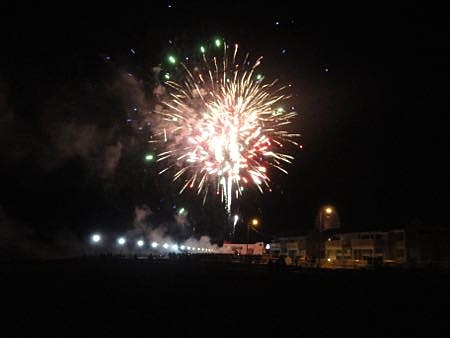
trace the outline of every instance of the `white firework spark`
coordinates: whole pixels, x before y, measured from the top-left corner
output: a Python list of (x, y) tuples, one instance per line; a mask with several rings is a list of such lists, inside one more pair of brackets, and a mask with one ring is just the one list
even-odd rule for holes
[[(288, 86), (277, 86), (277, 80), (266, 83), (261, 75), (256, 73), (256, 69), (261, 64), (262, 56), (251, 64), (247, 53), (242, 63), (237, 62), (238, 44), (229, 56), (229, 47), (223, 43), (223, 56), (207, 59), (205, 47), (201, 47), (203, 62), (193, 67), (180, 63), (183, 76), (178, 81), (172, 80), (169, 73), (164, 74), (166, 93), (161, 98), (159, 108), (155, 110), (157, 118), (156, 129), (152, 142), (162, 142), (164, 150), (157, 155), (157, 160), (168, 164), (160, 173), (174, 168), (173, 181), (182, 180), (180, 194), (187, 188), (196, 189), (198, 194), (203, 194), (205, 200), (210, 190), (221, 196), (222, 201), (230, 213), (232, 200), (241, 196), (245, 186), (253, 184), (262, 192), (269, 188), (269, 172), (272, 167), (287, 173), (283, 167), (283, 163), (291, 163), (292, 156), (282, 152), (285, 142), (299, 146), (294, 140), (300, 134), (288, 132), (285, 128), (298, 113), (291, 111), (286, 111), (282, 105), (290, 96), (284, 93)], [(170, 55), (169, 62), (175, 64), (176, 58)]]

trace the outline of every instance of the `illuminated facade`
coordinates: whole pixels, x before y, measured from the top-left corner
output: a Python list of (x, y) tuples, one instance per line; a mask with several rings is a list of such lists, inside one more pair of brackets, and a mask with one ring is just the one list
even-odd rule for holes
[(230, 243), (224, 242), (222, 248), (220, 249), (220, 253), (224, 254), (247, 255), (263, 255), (264, 251), (264, 243), (262, 242), (258, 242), (254, 244), (238, 243)]
[(376, 231), (370, 232), (359, 232), (335, 234), (324, 241), (325, 254), (325, 258), (327, 262), (351, 260), (362, 260), (373, 264), (387, 262), (400, 263), (402, 264), (406, 262), (406, 253), (405, 230), (393, 230), (385, 232)]
[(294, 260), (306, 260), (307, 256), (307, 236), (297, 236), (293, 237), (277, 237), (276, 240), (270, 243), (270, 252), (272, 257), (287, 256), (291, 257)]
[(450, 267), (450, 230), (443, 228), (410, 228), (382, 231), (347, 232), (331, 231), (319, 233), (315, 230), (306, 236), (277, 237), (270, 244), (270, 254), (273, 259), (282, 256), (289, 256), (295, 264), (301, 264), (328, 267), (339, 267), (389, 265), (416, 266), (429, 266)]

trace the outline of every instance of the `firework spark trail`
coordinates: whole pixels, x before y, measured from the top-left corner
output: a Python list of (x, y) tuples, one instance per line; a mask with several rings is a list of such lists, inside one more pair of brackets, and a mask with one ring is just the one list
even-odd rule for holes
[(169, 165), (160, 172), (164, 172), (171, 168), (177, 168), (173, 180), (184, 180), (179, 193), (188, 188), (196, 189), (198, 194), (204, 194), (204, 202), (209, 190), (214, 189), (230, 213), (233, 194), (237, 198), (241, 195), (245, 185), (254, 184), (261, 192), (269, 186), (270, 179), (268, 175), (270, 166), (287, 173), (281, 164), (290, 162), (294, 157), (280, 152), (286, 142), (298, 145), (294, 140), (299, 134), (291, 133), (284, 129), (297, 114), (293, 111), (287, 112), (280, 106), (289, 96), (284, 93), (286, 87), (276, 87), (277, 80), (265, 84), (261, 76), (254, 77), (255, 71), (261, 62), (262, 56), (249, 68), (248, 53), (242, 63), (237, 62), (238, 44), (234, 48), (230, 62), (228, 54), (228, 46), (224, 44), (222, 60), (216, 58), (208, 59), (202, 46), (203, 64), (191, 68), (180, 62), (183, 77), (178, 81), (168, 79), (165, 83), (167, 93), (161, 100), (160, 108), (154, 112), (159, 116), (157, 126), (158, 131), (154, 136), (157, 141), (164, 143), (164, 151), (158, 154), (158, 161), (167, 161)]

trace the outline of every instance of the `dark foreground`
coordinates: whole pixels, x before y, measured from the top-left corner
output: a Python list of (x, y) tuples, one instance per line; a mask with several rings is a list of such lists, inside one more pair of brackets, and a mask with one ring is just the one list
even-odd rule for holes
[(156, 262), (91, 258), (84, 259), (41, 262), (1, 263), (0, 276), (2, 284), (2, 336), (38, 337), (43, 336), (76, 337), (84, 336), (113, 337), (188, 337), (219, 336), (238, 337), (264, 334), (279, 337), (286, 333), (293, 337), (399, 337), (420, 336), (427, 337), (448, 336), (450, 302), (449, 297), (450, 277), (448, 272), (417, 270), (323, 271), (301, 271), (273, 270), (263, 267), (187, 262)]

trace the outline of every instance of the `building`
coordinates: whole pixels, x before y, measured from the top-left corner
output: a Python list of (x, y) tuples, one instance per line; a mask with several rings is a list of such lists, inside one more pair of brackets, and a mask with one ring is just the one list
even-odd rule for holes
[(374, 264), (386, 262), (398, 263), (402, 264), (406, 262), (406, 253), (405, 230), (393, 230), (391, 231), (378, 231), (362, 232), (340, 233), (335, 234), (328, 238), (324, 241), (325, 257), (327, 262), (334, 261), (344, 261), (353, 260), (358, 261), (362, 260)]
[(450, 268), (450, 229), (442, 227), (437, 228), (419, 227), (415, 226), (407, 229), (405, 235), (406, 250), (407, 262), (412, 265), (419, 266), (433, 266)]
[(341, 267), (367, 265), (433, 266), (444, 267), (450, 267), (450, 229), (441, 228), (406, 227), (401, 229), (382, 231), (343, 232), (338, 229), (320, 232), (315, 230), (304, 236), (284, 236), (276, 237), (270, 244), (270, 251), (271, 257), (276, 258), (282, 256), (289, 256), (296, 264), (310, 264), (333, 267)]
[(262, 242), (258, 242), (254, 244), (240, 243), (230, 243), (224, 242), (222, 248), (220, 249), (220, 253), (226, 254), (245, 255), (263, 255), (264, 253), (264, 243)]
[(270, 252), (272, 257), (276, 258), (282, 256), (287, 256), (293, 259), (294, 261), (299, 260), (305, 260), (307, 256), (307, 236), (294, 236), (292, 237), (277, 237), (276, 240), (270, 243)]

